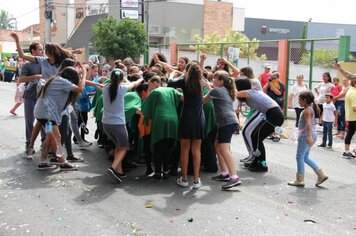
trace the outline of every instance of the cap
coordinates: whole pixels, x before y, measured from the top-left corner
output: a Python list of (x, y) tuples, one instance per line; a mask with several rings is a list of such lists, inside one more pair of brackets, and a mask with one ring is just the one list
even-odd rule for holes
[(266, 63), (264, 67), (267, 68), (271, 69), (271, 65), (267, 63), (267, 65)]

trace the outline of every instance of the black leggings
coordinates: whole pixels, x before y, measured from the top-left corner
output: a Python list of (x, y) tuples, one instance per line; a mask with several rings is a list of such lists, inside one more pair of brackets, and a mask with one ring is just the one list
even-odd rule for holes
[(256, 157), (253, 164), (257, 164), (258, 161), (261, 162), (266, 160), (266, 156), (265, 149), (263, 142), (264, 139), (274, 132), (275, 128), (275, 126), (280, 126), (283, 124), (284, 120), (284, 116), (282, 111), (279, 107), (275, 107), (270, 109), (266, 112), (266, 119), (261, 121), (252, 132), (252, 137), (253, 149)]
[(356, 130), (356, 121), (348, 121), (348, 129), (345, 139), (345, 144), (350, 145), (352, 138)]
[(161, 173), (162, 171), (162, 162), (163, 164), (163, 171), (167, 171), (169, 170), (170, 158), (174, 145), (175, 139), (171, 138), (167, 138), (161, 140), (154, 144), (154, 148), (153, 155), (155, 166), (155, 173)]
[(301, 112), (305, 109), (303, 108), (296, 108), (298, 107), (294, 108), (295, 110), (296, 116), (296, 120), (295, 127), (298, 127), (298, 124), (300, 117)]

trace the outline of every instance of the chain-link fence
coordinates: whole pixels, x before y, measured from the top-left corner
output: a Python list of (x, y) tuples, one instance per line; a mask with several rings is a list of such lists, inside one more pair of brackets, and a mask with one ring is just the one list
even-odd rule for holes
[[(263, 68), (266, 63), (271, 64), (271, 71), (278, 70), (278, 64), (279, 40), (271, 40), (269, 41), (255, 41), (236, 43), (216, 43), (194, 44), (177, 44), (177, 47), (175, 48), (176, 60), (180, 57), (187, 57), (191, 60), (195, 60), (199, 61), (200, 54), (204, 53), (208, 56), (205, 62), (205, 66), (210, 66), (214, 68), (218, 59), (222, 57), (228, 58), (233, 64), (239, 68), (250, 66), (253, 70), (256, 78), (263, 72)], [(288, 98), (290, 89), (296, 82), (296, 76), (301, 73), (304, 77), (304, 81), (308, 87), (313, 91), (316, 86), (322, 82), (322, 73), (329, 72), (332, 78), (336, 76), (336, 71), (333, 67), (333, 60), (338, 57), (339, 41), (338, 37), (329, 39), (322, 39), (288, 40), (288, 61), (286, 75), (286, 89), (285, 98), (287, 107)], [(160, 52), (165, 55), (169, 62), (172, 51), (171, 45), (150, 45), (149, 50), (149, 56), (156, 52)], [(294, 118), (294, 111), (286, 111), (287, 118)], [(234, 60), (234, 55), (229, 55), (235, 51), (234, 49), (238, 49), (239, 55), (237, 55), (237, 60)]]

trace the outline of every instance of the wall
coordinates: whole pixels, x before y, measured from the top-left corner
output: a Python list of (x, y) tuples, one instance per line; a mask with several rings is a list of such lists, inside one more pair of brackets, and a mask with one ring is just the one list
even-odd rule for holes
[(203, 25), (204, 31), (204, 37), (210, 35), (215, 32), (216, 32), (221, 35), (225, 35), (227, 31), (231, 30), (232, 26), (233, 14), (233, 3), (225, 2), (221, 2), (205, 0), (204, 3), (204, 21)]

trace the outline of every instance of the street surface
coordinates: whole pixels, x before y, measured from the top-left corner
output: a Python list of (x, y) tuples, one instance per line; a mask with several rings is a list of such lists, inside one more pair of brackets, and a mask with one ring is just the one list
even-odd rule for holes
[[(343, 147), (342, 139), (334, 138), (334, 149), (312, 147), (311, 155), (320, 165), (329, 178), (320, 188), (315, 187), (316, 174), (306, 165), (305, 188), (287, 187), (287, 182), (295, 179), (296, 166), (295, 155), (297, 145), (286, 138), (277, 143), (265, 140), (269, 173), (253, 173), (242, 168), (239, 159), (245, 157), (247, 153), (241, 135), (234, 135), (232, 149), (237, 161), (238, 172), (243, 184), (229, 191), (220, 191), (221, 183), (211, 180), (212, 173), (200, 173), (204, 185), (201, 189), (181, 188), (175, 184), (177, 177), (173, 176), (166, 180), (157, 181), (151, 178), (144, 177), (145, 167), (141, 166), (131, 170), (120, 185), (114, 183), (106, 173), (110, 163), (104, 150), (99, 148), (93, 138), (95, 129), (94, 119), (89, 120), (90, 133), (87, 139), (95, 143), (86, 150), (79, 150), (74, 146), (75, 156), (86, 158), (78, 171), (67, 172), (51, 171), (37, 171), (39, 160), (39, 140), (36, 146), (36, 158), (30, 161), (23, 158), (25, 141), (23, 106), (18, 109), (18, 116), (11, 115), (9, 111), (14, 104), (15, 84), (0, 82), (0, 229), (0, 235), (108, 235), (269, 235), (356, 235), (356, 160), (341, 159)], [(293, 121), (285, 121), (285, 133), (291, 133)], [(356, 148), (356, 143), (354, 138), (352, 148)]]

